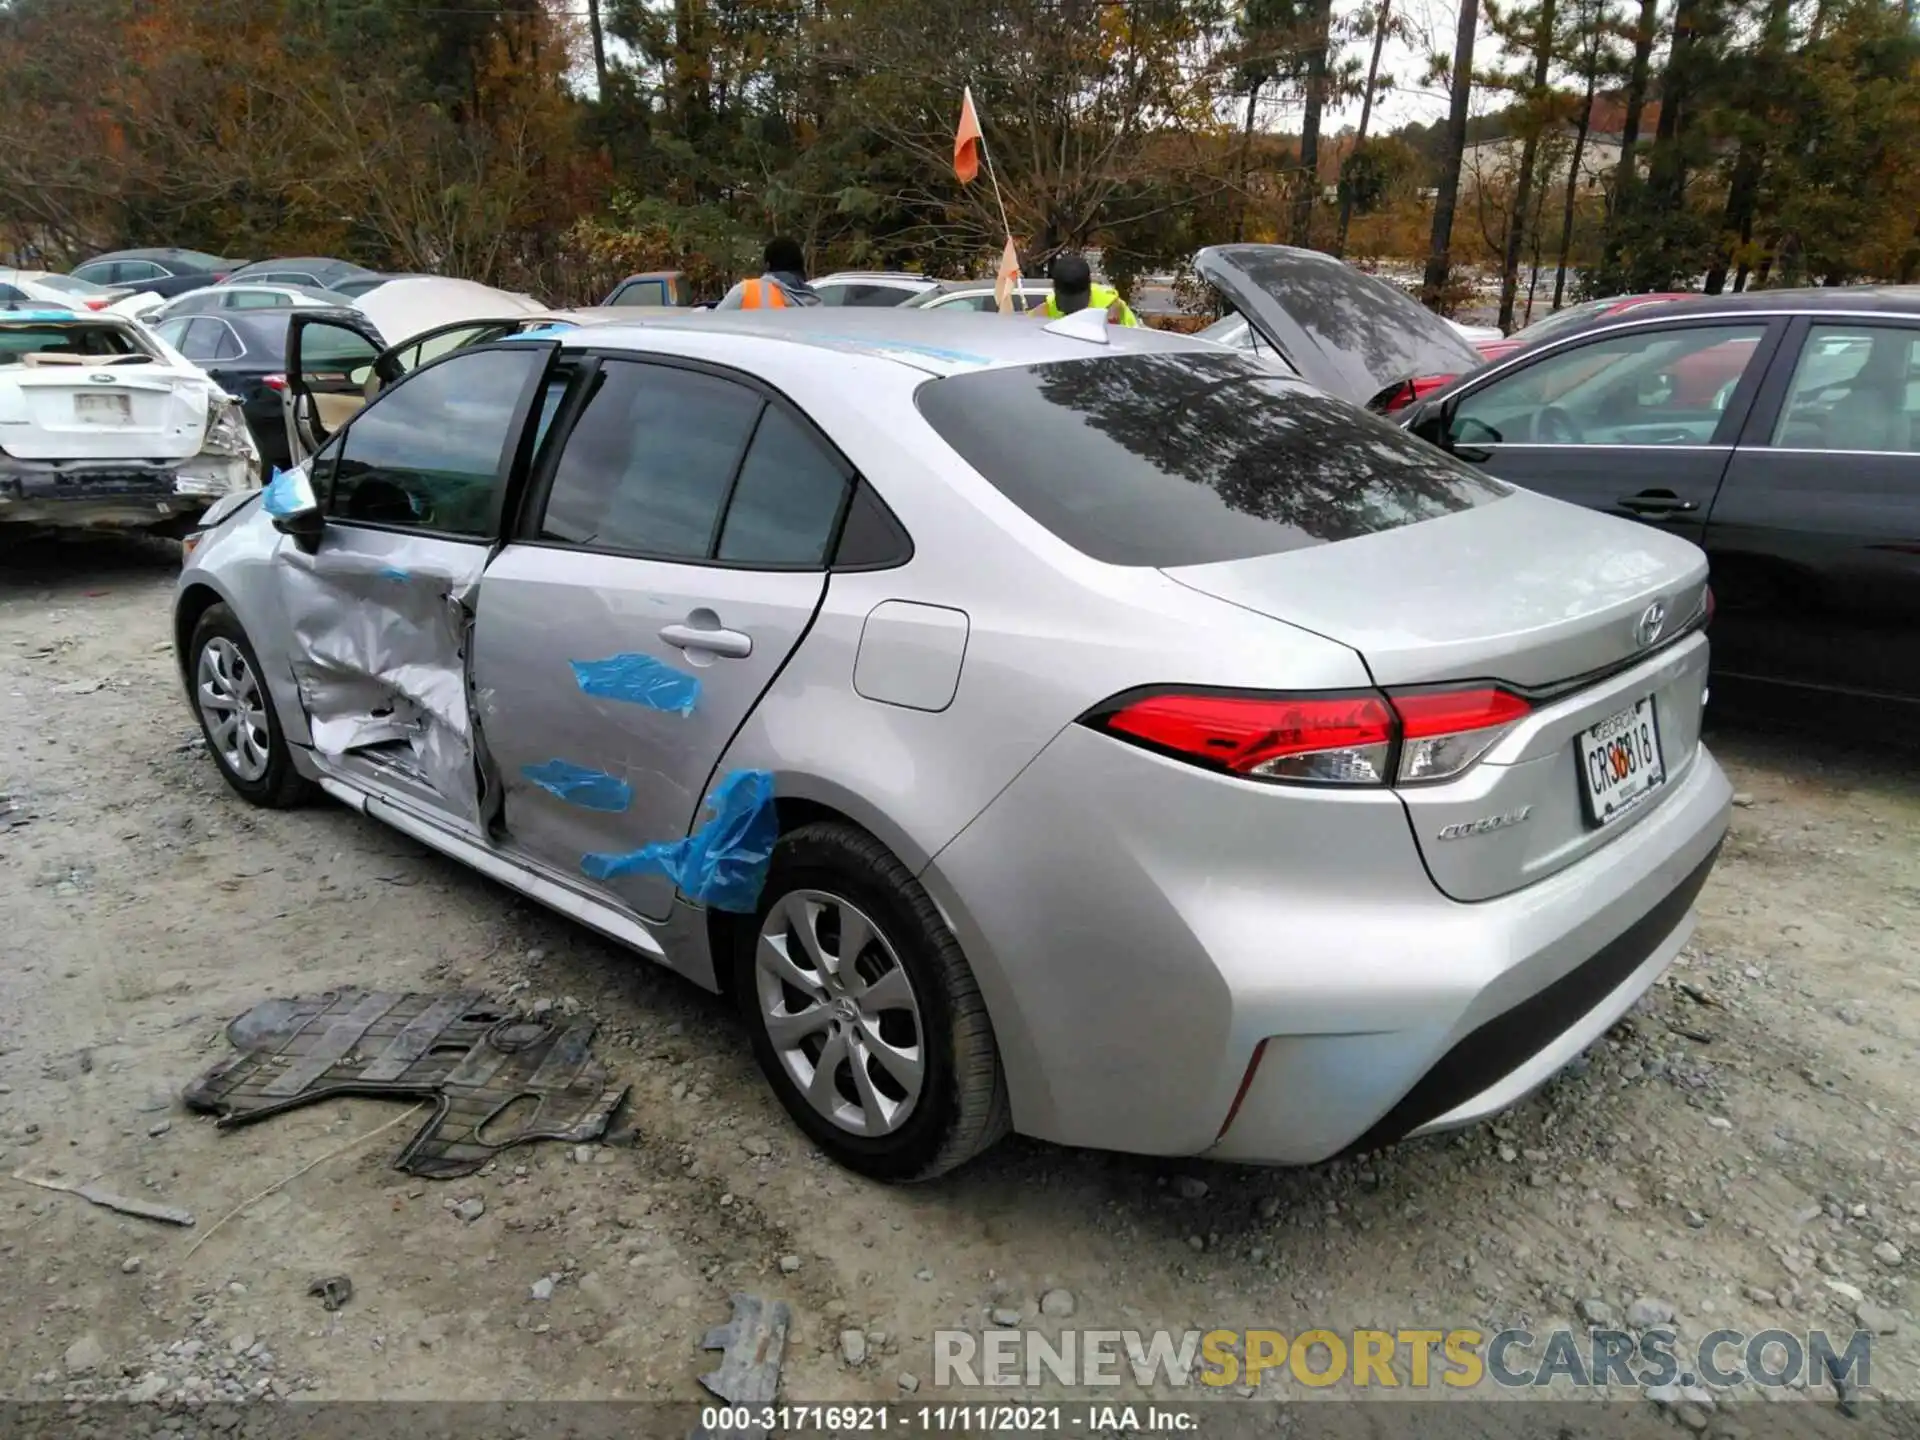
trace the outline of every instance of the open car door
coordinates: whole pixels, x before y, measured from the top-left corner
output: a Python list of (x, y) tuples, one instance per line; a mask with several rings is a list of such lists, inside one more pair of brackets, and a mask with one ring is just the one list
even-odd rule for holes
[(284, 403), (291, 461), (301, 464), (381, 390), (421, 365), (459, 348), (491, 342), (542, 322), (537, 317), (524, 315), (458, 320), (413, 335), (391, 346), (369, 317), (348, 311), (296, 312), (290, 317)]

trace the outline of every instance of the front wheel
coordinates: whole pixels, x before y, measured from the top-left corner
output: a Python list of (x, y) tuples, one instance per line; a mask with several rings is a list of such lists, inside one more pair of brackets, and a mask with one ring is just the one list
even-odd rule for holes
[(198, 619), (189, 648), (190, 678), (195, 707), (208, 748), (229, 787), (250, 803), (266, 808), (288, 808), (309, 797), (312, 787), (295, 769), (255, 652), (237, 619), (225, 604), (214, 604)]
[(957, 943), (928, 895), (902, 864), (873, 837), (844, 823), (820, 821), (780, 838), (752, 927), (741, 928), (734, 969), (735, 989), (762, 1070), (795, 1123), (839, 1163), (875, 1178), (896, 1181), (927, 1180), (963, 1163), (996, 1142), (1010, 1127), (1005, 1083), (984, 1002)]

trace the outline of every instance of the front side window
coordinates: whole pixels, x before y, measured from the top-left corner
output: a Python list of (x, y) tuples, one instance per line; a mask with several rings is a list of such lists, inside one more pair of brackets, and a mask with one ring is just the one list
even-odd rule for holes
[(713, 557), (722, 511), (764, 403), (758, 393), (731, 381), (698, 372), (639, 362), (607, 361), (594, 379), (594, 390), (561, 451), (538, 534), (539, 539), (670, 559), (703, 560)]
[(302, 377), (310, 383), (328, 383), (348, 379), (358, 383), (364, 379), (378, 353), (377, 347), (363, 335), (347, 327), (322, 322), (306, 325), (301, 329), (299, 340)]
[(614, 299), (613, 304), (629, 306), (655, 306), (668, 304), (664, 282), (657, 280), (632, 281), (621, 287)]
[(456, 357), (414, 376), (381, 395), (357, 415), (340, 438), (330, 491), (329, 514), (342, 521), (425, 529), (467, 537), (491, 534), (494, 492), (525, 388), (547, 363), (545, 350), (501, 350)]
[(1702, 445), (1711, 443), (1735, 388), (1758, 352), (1764, 325), (1702, 325), (1632, 332), (1569, 347), (1512, 370), (1460, 399), (1452, 409), (1449, 439), (1465, 446), (1512, 444), (1583, 445)]
[(116, 262), (97, 262), (79, 266), (71, 273), (75, 278), (92, 283), (110, 285), (117, 282), (119, 266)]
[(919, 411), (941, 438), (989, 482), (1058, 538), (1092, 558), (1114, 564), (1170, 567), (1246, 558), (1339, 541), (1443, 516), (1503, 498), (1508, 489), (1379, 419), (1240, 355), (1181, 351), (994, 368), (929, 381), (915, 393)]
[(1810, 328), (1772, 439), (1775, 447), (1860, 452), (1920, 453), (1920, 330), (1857, 324), (1816, 324)]

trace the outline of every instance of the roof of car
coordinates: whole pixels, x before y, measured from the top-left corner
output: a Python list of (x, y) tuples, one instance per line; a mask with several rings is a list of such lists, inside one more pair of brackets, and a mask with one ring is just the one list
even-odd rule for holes
[(893, 361), (937, 376), (976, 369), (1094, 358), (1119, 352), (1184, 351), (1220, 353), (1212, 342), (1145, 328), (1108, 326), (1107, 345), (1055, 332), (1038, 320), (980, 313), (879, 308), (806, 307), (763, 311), (661, 311), (662, 319), (583, 327), (565, 334), (563, 344), (582, 348), (660, 350), (663, 330), (694, 337), (719, 334), (858, 354)]
[(223, 258), (192, 250), (168, 247), (149, 247), (120, 250), (93, 256), (83, 263), (90, 264), (106, 261), (131, 259), (164, 260), (191, 264), (198, 267), (211, 260), (216, 265), (232, 263)]
[(931, 286), (939, 282), (928, 276), (911, 272), (900, 272), (846, 270), (833, 272), (809, 282), (815, 285), (831, 282), (854, 281), (881, 281), (910, 283)]
[[(997, 282), (993, 277), (983, 279), (946, 280), (937, 282), (933, 288), (936, 293), (943, 295), (993, 289)], [(1022, 276), (1016, 283), (1023, 288), (1050, 288), (1051, 281), (1040, 277)]]
[(1603, 313), (1566, 333), (1570, 335), (1624, 323), (1652, 323), (1681, 318), (1773, 312), (1854, 312), (1920, 315), (1920, 286), (1851, 286), (1796, 289), (1756, 290), (1713, 296), (1693, 296), (1636, 306), (1622, 313)]
[(244, 277), (244, 272), (251, 270), (266, 272), (291, 269), (312, 272), (331, 270), (357, 275), (374, 273), (369, 269), (354, 262), (323, 256), (296, 256), (292, 257), (278, 257), (253, 262), (237, 268), (234, 274)]

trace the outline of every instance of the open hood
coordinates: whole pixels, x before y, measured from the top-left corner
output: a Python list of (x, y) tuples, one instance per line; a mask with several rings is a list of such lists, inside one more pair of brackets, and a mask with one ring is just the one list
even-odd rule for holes
[(501, 290), (465, 280), (441, 277), (408, 277), (393, 280), (367, 291), (353, 303), (371, 321), (388, 346), (398, 346), (429, 331), (459, 322), (547, 315), (548, 309), (532, 297)]
[(1277, 245), (1240, 244), (1205, 248), (1194, 257), (1194, 267), (1306, 381), (1337, 397), (1362, 406), (1389, 388), (1416, 377), (1460, 375), (1482, 363), (1479, 354), (1446, 320), (1432, 313), (1405, 292), (1319, 252)]

